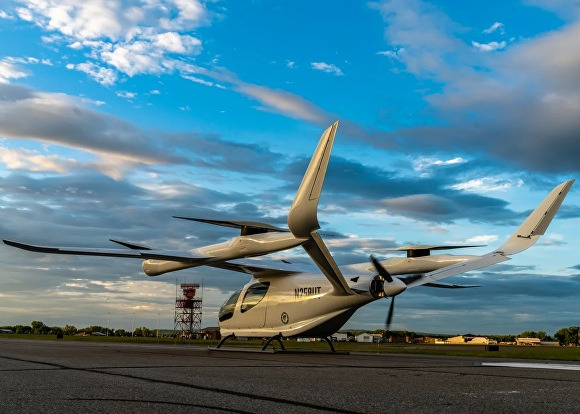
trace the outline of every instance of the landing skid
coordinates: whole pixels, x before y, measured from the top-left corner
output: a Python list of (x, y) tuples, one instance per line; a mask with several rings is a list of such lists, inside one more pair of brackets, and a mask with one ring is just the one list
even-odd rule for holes
[[(347, 355), (350, 353), (346, 351), (336, 351), (331, 340), (327, 337), (320, 338), (330, 346), (330, 352), (320, 350), (294, 349), (288, 350), (284, 345), (282, 341), (283, 335), (280, 333), (269, 338), (263, 342), (261, 349), (251, 348), (237, 348), (229, 347), (221, 348), (227, 340), (237, 338), (233, 333), (223, 338), (216, 347), (207, 347), (211, 351), (231, 351), (236, 352), (279, 353), (319, 353), (328, 354), (326, 353), (341, 355)], [(278, 341), (281, 349), (271, 348), (267, 348), (273, 340)]]

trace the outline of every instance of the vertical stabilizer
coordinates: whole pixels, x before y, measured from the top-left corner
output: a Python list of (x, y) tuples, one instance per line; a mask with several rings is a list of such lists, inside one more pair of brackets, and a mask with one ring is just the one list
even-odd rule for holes
[(300, 238), (305, 237), (309, 237), (312, 232), (320, 228), (317, 217), (317, 211), (319, 199), (324, 181), (331, 152), (338, 124), (338, 120), (323, 133), (298, 190), (288, 215), (288, 226), (294, 236)]
[(533, 245), (545, 232), (569, 191), (575, 180), (570, 180), (556, 186), (520, 226), (508, 240), (497, 250), (505, 255), (510, 255), (518, 253), (525, 250)]

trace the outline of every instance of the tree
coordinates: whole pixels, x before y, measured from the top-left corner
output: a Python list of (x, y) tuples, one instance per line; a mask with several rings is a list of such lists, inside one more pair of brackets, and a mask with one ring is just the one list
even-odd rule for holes
[(31, 325), (33, 333), (36, 334), (48, 334), (50, 330), (50, 328), (40, 321), (32, 321)]
[(68, 324), (64, 326), (63, 330), (63, 334), (66, 335), (73, 335), (77, 333), (77, 329), (75, 326), (69, 325)]
[(568, 345), (575, 344), (573, 345), (578, 345), (578, 332), (580, 329), (578, 326), (570, 326), (572, 327), (564, 328), (560, 329), (554, 336), (561, 344)]
[(63, 329), (61, 327), (53, 326), (54, 327), (50, 327), (48, 334), (60, 336), (62, 337), (63, 333)]
[(31, 327), (31, 326), (20, 325), (16, 325), (15, 328), (15, 333), (18, 334), (31, 334), (33, 331)]

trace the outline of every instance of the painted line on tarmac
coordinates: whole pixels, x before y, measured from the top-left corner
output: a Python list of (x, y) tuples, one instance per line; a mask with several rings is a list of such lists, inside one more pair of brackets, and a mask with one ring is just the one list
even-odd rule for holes
[(479, 365), (483, 366), (504, 367), (518, 368), (533, 369), (542, 369), (561, 370), (565, 370), (580, 371), (580, 365), (566, 364), (537, 363), (529, 363), (507, 362), (493, 362), (489, 363), (487, 362), (483, 362)]

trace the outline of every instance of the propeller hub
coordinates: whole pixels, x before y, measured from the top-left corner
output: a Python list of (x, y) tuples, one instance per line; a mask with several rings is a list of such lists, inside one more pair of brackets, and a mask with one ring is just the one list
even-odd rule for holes
[(388, 297), (393, 297), (398, 295), (404, 291), (406, 290), (407, 286), (403, 281), (397, 278), (393, 278), (392, 282), (384, 284), (384, 288), (383, 288), (385, 296)]

